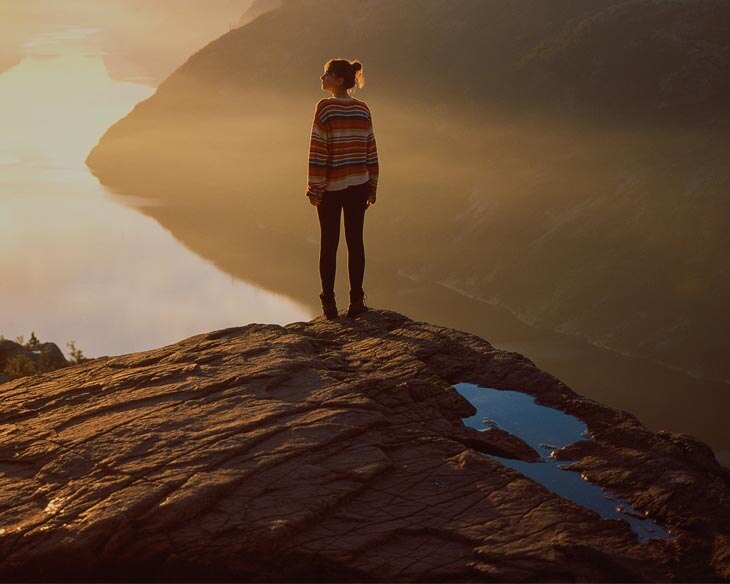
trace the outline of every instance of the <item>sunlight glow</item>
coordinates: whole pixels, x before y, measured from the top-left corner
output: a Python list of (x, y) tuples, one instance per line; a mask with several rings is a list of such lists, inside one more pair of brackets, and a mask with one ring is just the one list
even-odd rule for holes
[[(130, 104), (149, 97), (155, 90), (147, 86), (133, 83), (115, 83), (110, 80), (100, 54), (73, 46), (69, 50), (54, 56), (39, 56), (54, 46), (60, 33), (36, 36), (25, 44), (39, 49), (0, 76), (0, 127), (4, 128), (0, 136), (0, 164), (7, 164), (19, 160), (39, 165), (62, 166), (83, 166), (86, 155), (108, 127), (127, 112)], [(80, 35), (79, 31), (73, 33), (75, 39)]]

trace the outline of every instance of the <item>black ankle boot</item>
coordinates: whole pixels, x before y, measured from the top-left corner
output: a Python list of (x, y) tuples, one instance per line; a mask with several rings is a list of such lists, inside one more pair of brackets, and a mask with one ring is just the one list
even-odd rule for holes
[(368, 310), (369, 307), (365, 304), (364, 299), (367, 295), (361, 291), (360, 292), (350, 293), (350, 303), (347, 314), (348, 317), (354, 317), (359, 314)]
[(338, 316), (338, 310), (336, 304), (334, 292), (331, 296), (321, 293), (320, 295), (324, 316), (331, 320)]

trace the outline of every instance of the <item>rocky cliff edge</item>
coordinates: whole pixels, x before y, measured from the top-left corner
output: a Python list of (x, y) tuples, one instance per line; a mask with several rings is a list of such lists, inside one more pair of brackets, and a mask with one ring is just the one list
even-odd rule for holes
[[(254, 323), (198, 335), (155, 350), (103, 358), (0, 385), (0, 579), (47, 580), (464, 581), (718, 581), (730, 579), (730, 473), (718, 464), (708, 446), (684, 434), (648, 431), (632, 414), (585, 399), (518, 353), (500, 351), (478, 336), (410, 319), (396, 312), (374, 309), (358, 317), (275, 325)], [(590, 430), (587, 438), (554, 451), (554, 458), (571, 460), (570, 470), (620, 496), (670, 531), (672, 538), (639, 541), (624, 520), (606, 519), (500, 463), (494, 456), (543, 464), (537, 452), (519, 437), (493, 426), (481, 432), (462, 423), (477, 410), (453, 386), (461, 382), (528, 393), (540, 403), (581, 418)]]

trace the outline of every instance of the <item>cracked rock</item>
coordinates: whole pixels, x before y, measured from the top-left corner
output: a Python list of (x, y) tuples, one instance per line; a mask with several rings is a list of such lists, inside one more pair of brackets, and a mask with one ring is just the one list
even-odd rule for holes
[[(500, 351), (475, 335), (414, 320), (392, 311), (372, 309), (355, 319), (317, 319), (283, 326), (257, 323), (201, 334), (155, 350), (103, 358), (0, 385), (3, 410), (0, 443), (0, 578), (7, 581), (114, 580), (393, 581), (714, 581), (729, 579), (730, 477), (705, 445), (686, 435), (650, 432), (630, 414), (582, 397), (517, 353)], [(461, 422), (475, 410), (452, 386), (459, 381), (529, 393), (541, 403), (584, 419), (592, 438), (558, 449), (555, 456), (573, 461), (570, 467), (615, 492), (669, 529), (675, 538), (639, 542), (625, 521), (609, 519), (562, 497), (488, 455), (535, 462), (540, 456), (520, 438), (496, 427), (479, 433)]]

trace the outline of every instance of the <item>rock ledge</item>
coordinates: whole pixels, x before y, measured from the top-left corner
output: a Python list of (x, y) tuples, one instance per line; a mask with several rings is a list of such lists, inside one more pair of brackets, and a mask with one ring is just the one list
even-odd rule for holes
[[(718, 464), (708, 446), (687, 435), (649, 431), (631, 414), (582, 397), (518, 353), (500, 351), (478, 336), (422, 322), (388, 310), (373, 309), (355, 319), (318, 319), (283, 326), (257, 323), (201, 334), (155, 350), (104, 358), (0, 385), (0, 577), (6, 580), (44, 580), (467, 581), (716, 581), (730, 579), (730, 473)], [(487, 455), (533, 461), (540, 457), (526, 442), (499, 429), (477, 432), (460, 421), (476, 411), (452, 386), (467, 381), (486, 387), (523, 391), (586, 422), (591, 438), (557, 451), (593, 482), (610, 489), (669, 529), (675, 539), (638, 541), (625, 521), (609, 520), (554, 493)]]

